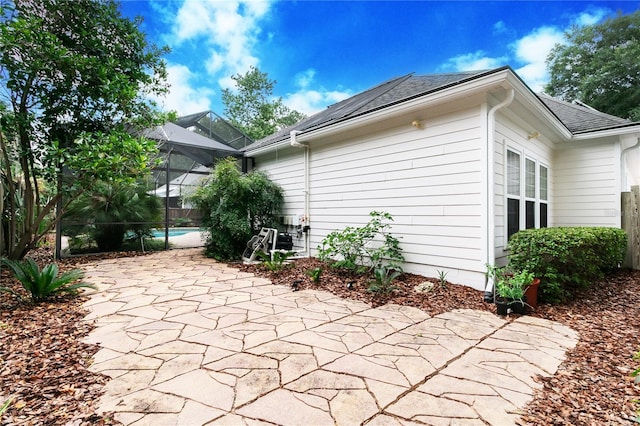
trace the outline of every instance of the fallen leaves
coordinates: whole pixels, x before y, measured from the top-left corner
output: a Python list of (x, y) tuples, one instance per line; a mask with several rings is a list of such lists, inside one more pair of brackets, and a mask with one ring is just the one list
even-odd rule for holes
[[(629, 376), (640, 362), (631, 358), (640, 348), (640, 271), (624, 271), (578, 296), (574, 302), (559, 306), (540, 305), (533, 315), (561, 322), (579, 332), (580, 340), (553, 377), (536, 377), (542, 388), (536, 390), (534, 400), (522, 410), (521, 425), (630, 425), (633, 421), (638, 404), (633, 401), (640, 398), (640, 385)], [(108, 378), (88, 370), (98, 346), (81, 343), (93, 327), (82, 319), (85, 313), (80, 299), (60, 299), (34, 307), (18, 305), (10, 295), (2, 293), (0, 297), (0, 409), (8, 401), (7, 409), (0, 419), (1, 425), (101, 425), (114, 423), (109, 416), (96, 415), (95, 405)], [(280, 284), (288, 285), (300, 279), (299, 287), (328, 290), (342, 297), (355, 299), (374, 304), (395, 303), (419, 307), (432, 315), (460, 308), (480, 309), (495, 312), (495, 306), (483, 302), (481, 292), (449, 283), (443, 288), (435, 278), (432, 292), (414, 292), (415, 286), (425, 281), (424, 277), (405, 273), (397, 283), (399, 289), (386, 297), (377, 297), (366, 291), (368, 279), (343, 276), (315, 259), (300, 259), (292, 267), (276, 273), (267, 272), (255, 267), (247, 268)], [(305, 271), (316, 267), (324, 267), (320, 284), (313, 284)], [(85, 259), (76, 259), (63, 265), (69, 269), (81, 267)], [(3, 284), (11, 279), (4, 271), (0, 271)], [(353, 282), (352, 289), (347, 288), (346, 282)], [(45, 252), (41, 260), (50, 261)], [(108, 257), (116, 257), (124, 254), (113, 254)]]
[[(632, 401), (640, 399), (640, 385), (629, 376), (640, 363), (632, 359), (633, 353), (640, 350), (640, 271), (622, 271), (617, 274), (583, 292), (572, 302), (559, 306), (541, 305), (532, 315), (560, 322), (579, 332), (580, 340), (555, 375), (549, 378), (537, 377), (543, 387), (535, 392), (534, 400), (525, 408), (519, 425), (628, 425), (633, 422), (640, 405)], [(400, 288), (388, 297), (380, 298), (366, 291), (368, 279), (360, 277), (351, 291), (346, 288), (344, 283), (355, 278), (344, 276), (317, 259), (299, 259), (290, 267), (274, 273), (255, 266), (244, 268), (286, 286), (295, 280), (300, 280), (299, 289), (309, 288), (326, 290), (342, 297), (356, 299), (375, 305), (387, 303), (416, 306), (433, 315), (459, 308), (479, 309), (495, 312), (495, 306), (483, 302), (482, 293), (467, 287), (451, 284), (442, 287), (436, 278), (430, 280), (435, 284), (432, 291), (416, 292), (413, 287), (424, 282), (424, 277), (404, 273), (395, 283)], [(320, 284), (313, 284), (305, 272), (314, 268), (323, 268)]]

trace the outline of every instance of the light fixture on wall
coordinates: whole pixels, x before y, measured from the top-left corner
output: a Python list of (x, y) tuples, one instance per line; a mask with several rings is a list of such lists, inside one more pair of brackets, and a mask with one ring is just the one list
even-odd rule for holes
[(536, 131), (527, 136), (528, 141), (529, 140), (533, 139), (537, 139), (540, 135), (540, 133)]
[(424, 127), (424, 123), (420, 120), (415, 120), (411, 123), (412, 125), (412, 126), (418, 129), (423, 129)]

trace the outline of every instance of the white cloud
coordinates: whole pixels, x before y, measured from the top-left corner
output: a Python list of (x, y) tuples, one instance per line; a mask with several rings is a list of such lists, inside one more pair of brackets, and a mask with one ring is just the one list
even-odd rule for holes
[(508, 58), (506, 57), (495, 57), (495, 58), (487, 56), (485, 51), (479, 50), (475, 52), (456, 56), (449, 59), (442, 69), (453, 69), (457, 71), (472, 71), (496, 68), (507, 64)]
[[(553, 47), (564, 42), (564, 34), (569, 28), (564, 29), (554, 26), (543, 26), (534, 29), (530, 32), (509, 45), (509, 51), (507, 55), (498, 57), (493, 57), (481, 50), (456, 56), (449, 59), (441, 69), (453, 69), (459, 71), (477, 70), (495, 68), (510, 63), (517, 73), (533, 91), (541, 91), (550, 78), (546, 68), (546, 60)], [(571, 25), (583, 26), (596, 24), (609, 15), (612, 11), (602, 8), (590, 8), (575, 16), (571, 21)], [(498, 21), (493, 26), (494, 34), (504, 33), (509, 31), (504, 21)]]
[(549, 80), (549, 75), (546, 68), (546, 60), (549, 53), (556, 44), (562, 43), (564, 39), (563, 34), (560, 30), (554, 27), (545, 26), (536, 29), (524, 37), (516, 41), (512, 46), (516, 60), (524, 65), (515, 70), (518, 74), (529, 86), (535, 92), (541, 91), (543, 87)]
[(253, 65), (257, 65), (259, 60), (252, 52), (260, 32), (260, 20), (268, 14), (270, 7), (270, 3), (266, 1), (224, 1), (185, 1), (176, 16), (173, 32), (176, 43), (194, 42), (203, 52), (203, 57), (207, 58), (204, 64), (208, 73), (213, 76), (223, 75), (221, 83), (227, 83), (228, 77), (232, 75), (245, 73)]
[(316, 72), (314, 69), (311, 68), (297, 74), (294, 78), (295, 83), (302, 88), (305, 88), (309, 86), (313, 80), (315, 76)]
[(493, 25), (493, 33), (496, 34), (506, 33), (508, 30), (504, 21), (500, 20)]
[(578, 16), (575, 20), (575, 24), (579, 26), (586, 26), (595, 24), (599, 22), (610, 14), (610, 10), (606, 9), (598, 8), (593, 8), (578, 15)]
[(186, 66), (174, 64), (167, 66), (168, 80), (171, 86), (170, 91), (163, 99), (155, 99), (164, 111), (174, 110), (177, 111), (178, 115), (184, 115), (211, 109), (210, 97), (215, 93), (210, 89), (205, 87), (196, 87), (192, 86), (192, 81), (195, 76)]
[(310, 68), (297, 74), (294, 78), (295, 84), (299, 89), (294, 93), (290, 93), (283, 97), (283, 102), (288, 107), (308, 115), (312, 115), (323, 110), (328, 106), (352, 96), (350, 91), (333, 90), (332, 91), (321, 88), (317, 90), (310, 89), (314, 79), (316, 71)]

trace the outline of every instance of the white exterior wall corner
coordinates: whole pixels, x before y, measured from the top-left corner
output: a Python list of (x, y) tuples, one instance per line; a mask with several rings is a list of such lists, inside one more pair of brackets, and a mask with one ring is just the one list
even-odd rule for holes
[(621, 149), (619, 135), (592, 141), (586, 140), (573, 141), (560, 145), (554, 153), (554, 167), (553, 192), (551, 209), (553, 213), (554, 226), (600, 226), (621, 227), (620, 199), (621, 187)]
[[(554, 149), (554, 143), (543, 134), (531, 139), (529, 137), (533, 129), (523, 120), (510, 114), (499, 113), (496, 118), (495, 151), (494, 178), (495, 208), (496, 217), (495, 228), (495, 240), (494, 245), (497, 264), (503, 265), (507, 263), (507, 251), (505, 250), (507, 242), (507, 210), (505, 182), (506, 178), (506, 153), (508, 149), (520, 154), (523, 161), (526, 157), (533, 160), (538, 164), (547, 167), (548, 173), (548, 197), (551, 204), (553, 197), (553, 189), (554, 169), (553, 165)], [(548, 221), (549, 226), (553, 226), (554, 220), (550, 211)]]
[[(424, 110), (421, 130), (412, 126), (413, 115), (399, 125), (394, 121), (392, 127), (330, 143), (321, 139), (306, 141), (310, 147), (310, 246), (312, 255), (317, 255), (317, 247), (329, 232), (349, 226), (360, 226), (368, 222), (371, 210), (386, 211), (393, 215), (392, 233), (400, 238), (406, 261), (404, 270), (428, 276), (437, 276), (438, 271), (448, 271), (448, 280), (480, 289), (484, 288), (484, 264), (486, 256), (486, 179), (486, 111), (475, 97), (473, 105), (468, 101), (459, 103), (456, 108)], [(267, 171), (274, 181), (282, 186), (286, 195), (286, 214), (302, 211), (304, 202), (303, 185), (303, 150), (290, 148), (274, 153), (256, 155), (256, 168)]]

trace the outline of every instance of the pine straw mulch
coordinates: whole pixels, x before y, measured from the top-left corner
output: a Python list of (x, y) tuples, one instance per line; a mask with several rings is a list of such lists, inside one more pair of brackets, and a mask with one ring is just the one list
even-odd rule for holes
[[(581, 339), (552, 378), (538, 378), (543, 387), (535, 393), (534, 400), (524, 409), (521, 424), (544, 425), (627, 425), (634, 422), (638, 405), (632, 401), (640, 398), (640, 387), (629, 375), (640, 363), (632, 359), (633, 353), (640, 349), (640, 271), (622, 271), (579, 295), (573, 302), (560, 306), (541, 305), (532, 315), (561, 322), (577, 331)], [(9, 295), (0, 292), (0, 407), (10, 397), (12, 402), (0, 420), (1, 425), (48, 425), (53, 424), (102, 425), (115, 423), (110, 415), (96, 415), (96, 404), (108, 377), (86, 370), (99, 347), (82, 343), (81, 339), (91, 331), (92, 325), (81, 320), (86, 313), (82, 306), (84, 298), (62, 298), (36, 306), (20, 305)], [(367, 277), (354, 278), (338, 273), (316, 259), (300, 259), (292, 266), (277, 272), (271, 272), (259, 266), (233, 265), (271, 279), (274, 283), (292, 285), (294, 281), (299, 289), (309, 288), (327, 290), (341, 297), (356, 299), (376, 306), (386, 303), (396, 303), (418, 307), (433, 315), (459, 308), (479, 309), (495, 312), (495, 306), (482, 301), (482, 292), (449, 283), (442, 287), (435, 278), (433, 291), (416, 293), (414, 287), (428, 279), (416, 275), (404, 274), (394, 283), (399, 287), (389, 296), (375, 296), (367, 291)], [(60, 263), (61, 269), (70, 269), (96, 257), (68, 259)], [(323, 268), (320, 284), (313, 284), (305, 271), (317, 267)], [(50, 250), (37, 250), (37, 259), (41, 264), (51, 261)], [(3, 285), (17, 286), (4, 267), (0, 272)], [(109, 257), (134, 255), (130, 253), (116, 253)], [(352, 290), (346, 286), (352, 282)]]

